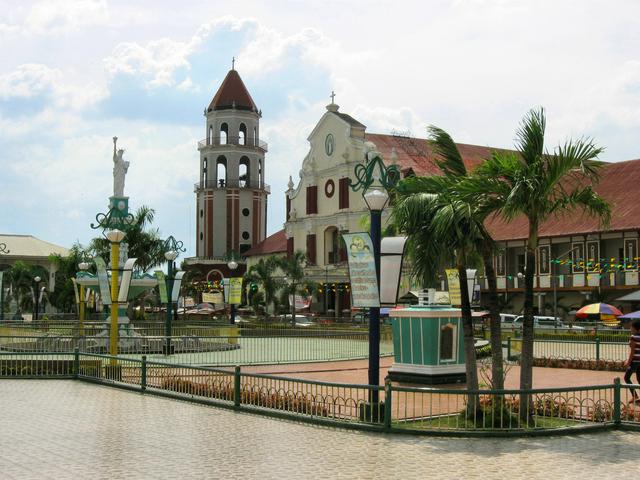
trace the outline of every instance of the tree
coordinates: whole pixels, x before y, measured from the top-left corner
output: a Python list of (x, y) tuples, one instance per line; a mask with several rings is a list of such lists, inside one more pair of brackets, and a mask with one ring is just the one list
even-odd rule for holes
[[(468, 203), (469, 215), (473, 216), (478, 225), (484, 223), (491, 211), (484, 207), (488, 200), (475, 197), (468, 200), (468, 192), (461, 188), (461, 184), (468, 178), (469, 174), (457, 146), (449, 134), (438, 127), (429, 126), (429, 142), (438, 157), (436, 162), (443, 175), (433, 180), (429, 177), (414, 177), (404, 181), (401, 188), (404, 194), (415, 193), (429, 193), (456, 198), (463, 203)], [(492, 384), (495, 389), (504, 389), (504, 367), (502, 351), (500, 308), (495, 271), (493, 265), (494, 241), (486, 230), (478, 227), (476, 230), (479, 235), (470, 246), (471, 250), (477, 252), (481, 257), (489, 288), (490, 335), (492, 356)]]
[[(528, 222), (528, 236), (526, 244), (525, 289), (520, 389), (531, 389), (533, 384), (533, 346), (534, 334), (533, 311), (533, 290), (536, 252), (540, 227), (549, 218), (580, 210), (590, 215), (599, 217), (606, 225), (610, 220), (610, 208), (606, 201), (594, 191), (592, 185), (598, 181), (601, 163), (596, 160), (603, 149), (595, 145), (591, 139), (568, 140), (550, 152), (544, 148), (546, 120), (543, 108), (530, 110), (524, 117), (516, 134), (516, 152), (494, 152), (491, 158), (478, 167), (468, 185), (472, 194), (485, 201), (485, 207), (508, 221), (523, 215)], [(524, 421), (529, 417), (530, 409), (520, 408), (521, 417)], [(522, 406), (529, 404), (529, 397), (525, 395), (521, 401)]]
[(54, 254), (50, 255), (49, 260), (57, 267), (56, 274), (56, 283), (55, 290), (49, 293), (49, 299), (52, 305), (65, 312), (69, 312), (73, 310), (75, 305), (75, 296), (74, 287), (72, 279), (76, 276), (78, 269), (78, 264), (83, 261), (83, 248), (78, 242), (71, 247), (67, 256), (62, 256), (59, 254)]
[(18, 316), (24, 310), (32, 309), (33, 305), (34, 295), (38, 294), (34, 289), (34, 278), (39, 275), (43, 280), (48, 277), (46, 270), (40, 266), (33, 266), (21, 261), (16, 261), (6, 272), (10, 288), (10, 292), (7, 298), (7, 304), (13, 299), (16, 303)]
[[(482, 221), (478, 219), (472, 206), (458, 198), (450, 188), (454, 182), (446, 174), (444, 177), (412, 178), (401, 181), (397, 188), (398, 200), (393, 209), (393, 219), (399, 230), (406, 233), (409, 251), (411, 255), (414, 275), (429, 284), (445, 266), (454, 265), (458, 271), (461, 295), (461, 306), (467, 386), (470, 390), (478, 390), (478, 377), (474, 341), (472, 315), (468, 292), (466, 269), (474, 257), (477, 244), (486, 234)], [(467, 404), (467, 415), (473, 418), (479, 406), (477, 395), (470, 393)], [(440, 193), (420, 193), (418, 187), (428, 182), (430, 190), (436, 190)]]
[(306, 254), (302, 251), (296, 251), (289, 257), (282, 257), (278, 258), (277, 263), (287, 280), (286, 279), (285, 289), (288, 295), (292, 295), (293, 301), (289, 303), (292, 317), (292, 323), (294, 326), (296, 322), (295, 315), (295, 296), (302, 286), (302, 283), (305, 276), (304, 267), (306, 263)]
[(275, 309), (276, 292), (280, 286), (278, 281), (274, 278), (274, 274), (279, 265), (278, 264), (278, 258), (275, 256), (270, 256), (265, 259), (261, 258), (257, 264), (253, 265), (245, 275), (245, 280), (250, 283), (252, 282), (260, 286), (261, 286), (265, 304), (265, 321), (269, 305), (274, 304)]
[[(139, 270), (144, 272), (165, 262), (165, 251), (163, 238), (161, 239), (159, 230), (150, 228), (155, 216), (155, 210), (146, 206), (141, 206), (134, 215), (134, 220), (126, 231), (124, 241), (128, 246), (128, 255), (132, 258), (137, 258), (136, 266)], [(88, 249), (95, 256), (99, 256), (105, 259), (109, 259), (111, 246), (109, 241), (103, 237), (96, 237), (91, 242)]]

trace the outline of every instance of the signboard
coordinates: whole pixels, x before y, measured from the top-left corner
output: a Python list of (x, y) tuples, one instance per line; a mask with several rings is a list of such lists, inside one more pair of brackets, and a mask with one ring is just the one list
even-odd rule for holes
[[(242, 277), (234, 277), (228, 279), (229, 287), (229, 304), (233, 304), (238, 305), (241, 303), (242, 285)], [(227, 281), (224, 285), (226, 286)]]
[(347, 247), (347, 255), (350, 279), (351, 283), (352, 307), (380, 307), (378, 284), (374, 260), (373, 249), (371, 238), (367, 232), (344, 234), (342, 236)]
[(225, 302), (224, 301), (223, 296), (221, 292), (203, 292), (202, 295), (202, 301), (205, 303), (217, 304), (221, 304)]
[(168, 303), (168, 296), (166, 282), (166, 277), (163, 271), (157, 269), (154, 273), (158, 281), (158, 285), (161, 303)]
[(460, 287), (459, 274), (457, 269), (446, 269), (445, 271), (447, 279), (448, 288), (451, 305), (457, 306), (461, 306), (461, 294)]
[(101, 298), (103, 305), (111, 305), (111, 298), (108, 278), (106, 269), (106, 265), (104, 261), (101, 257), (95, 257), (94, 262), (96, 266)]
[[(312, 298), (305, 298), (299, 295), (295, 295), (295, 309), (298, 310), (302, 310), (310, 307), (311, 299)], [(293, 301), (293, 295), (290, 294), (288, 297), (289, 303), (291, 305)]]

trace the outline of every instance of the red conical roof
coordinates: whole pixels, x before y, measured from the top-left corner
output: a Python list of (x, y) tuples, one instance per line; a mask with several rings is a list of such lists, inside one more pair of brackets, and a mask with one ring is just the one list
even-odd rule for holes
[(234, 108), (244, 110), (258, 111), (252, 98), (236, 70), (232, 69), (228, 73), (222, 83), (212, 100), (208, 108), (208, 111), (227, 109)]

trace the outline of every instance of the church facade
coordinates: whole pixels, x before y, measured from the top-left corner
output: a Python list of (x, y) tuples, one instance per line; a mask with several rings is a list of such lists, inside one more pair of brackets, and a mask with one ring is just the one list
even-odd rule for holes
[(196, 257), (186, 259), (187, 269), (199, 271), (203, 280), (214, 281), (231, 275), (240, 276), (245, 272), (246, 266), (242, 261), (235, 272), (228, 272), (227, 261), (232, 256), (239, 260), (244, 253), (264, 240), (266, 236), (267, 212), (267, 198), (271, 190), (265, 182), (265, 156), (268, 145), (260, 139), (260, 119), (262, 115), (236, 70), (231, 68), (210, 103), (204, 111), (205, 122), (205, 138), (198, 142), (199, 161), (199, 181), (193, 186), (196, 197)]

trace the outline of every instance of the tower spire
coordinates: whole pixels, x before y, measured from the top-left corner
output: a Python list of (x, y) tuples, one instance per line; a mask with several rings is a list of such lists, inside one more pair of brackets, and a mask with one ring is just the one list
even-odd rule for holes
[(235, 70), (235, 56), (233, 56), (232, 59), (232, 70)]

